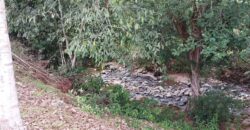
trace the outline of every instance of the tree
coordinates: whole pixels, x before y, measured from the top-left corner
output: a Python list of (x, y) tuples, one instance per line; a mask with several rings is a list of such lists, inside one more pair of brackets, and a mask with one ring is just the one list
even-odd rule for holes
[[(200, 90), (200, 75), (201, 59), (212, 55), (214, 54), (204, 54), (204, 52), (225, 55), (220, 57), (224, 59), (226, 55), (231, 55), (224, 52), (218, 52), (216, 49), (209, 52), (209, 49), (217, 47), (218, 48), (222, 48), (222, 51), (233, 51), (233, 47), (243, 50), (239, 45), (237, 48), (237, 44), (247, 44), (247, 37), (245, 37), (244, 33), (242, 26), (248, 26), (247, 23), (244, 23), (244, 20), (248, 19), (249, 21), (249, 16), (246, 12), (250, 11), (249, 8), (249, 3), (246, 1), (242, 1), (240, 2), (236, 0), (229, 1), (219, 0), (193, 0), (186, 3), (184, 3), (188, 5), (185, 11), (190, 10), (191, 12), (189, 17), (185, 19), (185, 15), (179, 16), (170, 12), (169, 17), (171, 18), (177, 32), (179, 36), (183, 41), (183, 43), (191, 42), (192, 47), (188, 52), (188, 56), (191, 66), (191, 86), (193, 90), (194, 96), (200, 96), (199, 88)], [(243, 34), (235, 33), (233, 29), (243, 32)], [(238, 41), (240, 39), (245, 39), (241, 41)], [(240, 18), (242, 20), (236, 20)], [(202, 57), (202, 53), (205, 57)], [(216, 21), (217, 23), (211, 22)], [(242, 42), (238, 43), (237, 42)]]
[(5, 5), (4, 0), (0, 0), (0, 36), (1, 34), (0, 41), (0, 69), (1, 67), (0, 76), (0, 129), (3, 130), (21, 130), (25, 128), (23, 128), (18, 105), (17, 95), (15, 85), (14, 73), (13, 71), (12, 58), (10, 44), (9, 37), (7, 29), (7, 24), (5, 10)]
[(193, 96), (200, 96), (200, 69), (202, 65), (206, 67), (214, 63), (219, 63), (222, 61), (226, 61), (226, 59), (233, 55), (243, 51), (250, 45), (249, 38), (250, 5), (249, 1), (243, 0), (242, 1), (236, 0), (159, 0), (132, 0), (122, 3), (127, 7), (123, 14), (124, 23), (131, 23), (132, 28), (130, 32), (132, 35), (132, 43), (138, 46), (142, 45), (143, 50), (152, 57), (157, 59), (161, 54), (162, 52), (167, 51), (167, 53), (172, 53), (172, 57), (181, 60), (187, 60), (190, 66), (191, 85), (193, 92)]
[(195, 96), (199, 96), (200, 82), (200, 70), (216, 64), (220, 65), (234, 55), (239, 54), (246, 58), (249, 53), (250, 30), (249, 26), (250, 20), (250, 4), (248, 0), (70, 0), (60, 0), (56, 1), (48, 0), (31, 1), (21, 0), (10, 0), (8, 5), (9, 9), (9, 20), (11, 32), (32, 42), (35, 46), (39, 46), (45, 50), (59, 50), (63, 64), (68, 59), (73, 67), (77, 60), (82, 60), (86, 57), (91, 58), (98, 64), (114, 59), (120, 62), (125, 63), (136, 61), (140, 59), (152, 62), (159, 65), (163, 65), (173, 59), (180, 61), (183, 63), (188, 64), (191, 77), (191, 85)]

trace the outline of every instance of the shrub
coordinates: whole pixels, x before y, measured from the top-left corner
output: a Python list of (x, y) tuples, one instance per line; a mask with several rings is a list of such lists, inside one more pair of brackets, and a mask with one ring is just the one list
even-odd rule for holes
[(190, 114), (193, 119), (197, 122), (202, 122), (207, 123), (216, 118), (217, 118), (218, 123), (226, 121), (229, 121), (232, 116), (231, 110), (239, 108), (241, 105), (241, 103), (239, 101), (235, 100), (232, 98), (227, 96), (223, 93), (219, 91), (211, 91), (202, 96), (191, 99), (190, 106)]
[(81, 95), (87, 92), (90, 93), (95, 93), (99, 94), (101, 89), (101, 88), (105, 86), (105, 84), (101, 77), (97, 77), (92, 76), (88, 77), (86, 81), (84, 81), (86, 82), (80, 85), (75, 87), (75, 92), (76, 90), (77, 95)]
[[(113, 85), (99, 91), (99, 93), (89, 93), (82, 96), (78, 96), (77, 100), (79, 105), (86, 111), (97, 114), (102, 114), (106, 112), (109, 112), (116, 115), (117, 114), (135, 119), (136, 120), (142, 119), (145, 120), (159, 123), (160, 126), (165, 129), (188, 130), (193, 130), (197, 129), (206, 130), (218, 130), (218, 125), (217, 116), (213, 116), (211, 119), (206, 122), (197, 122), (196, 127), (184, 121), (184, 113), (180, 112), (177, 112), (170, 108), (163, 106), (159, 105), (157, 101), (150, 99), (146, 98), (140, 101), (130, 100), (130, 96), (128, 91), (124, 90), (120, 85)], [(205, 100), (203, 95), (201, 100), (199, 106), (203, 100), (204, 102), (211, 98), (211, 96), (209, 93), (205, 96), (209, 96), (209, 98)], [(212, 93), (213, 99), (217, 99), (218, 93)], [(193, 115), (197, 115), (195, 114), (199, 112), (193, 110)], [(209, 111), (208, 115), (214, 112)], [(193, 107), (197, 109), (199, 107)], [(197, 116), (198, 118), (201, 114)], [(195, 105), (197, 106), (197, 102)], [(222, 97), (224, 96), (219, 95)], [(205, 110), (201, 111), (204, 112)]]
[(86, 67), (77, 67), (75, 68), (74, 68), (70, 70), (66, 73), (65, 74), (64, 72), (65, 76), (69, 77), (79, 74), (84, 73), (88, 70), (87, 69)]
[(213, 120), (205, 124), (203, 123), (198, 123), (196, 127), (195, 127), (188, 123), (182, 120), (176, 121), (175, 121), (166, 120), (162, 122), (161, 121), (160, 126), (163, 128), (167, 130), (219, 130), (217, 122), (216, 122)]
[(155, 121), (156, 119), (157, 113), (156, 109), (155, 109), (152, 107), (146, 106), (149, 104), (147, 104), (143, 101), (131, 101), (130, 103), (125, 106), (124, 105), (123, 113), (127, 116), (133, 117), (134, 118), (147, 120), (151, 121)]
[(91, 113), (99, 115), (102, 115), (105, 111), (106, 110), (96, 103), (97, 99), (96, 100), (97, 96), (98, 95), (86, 95), (84, 96), (76, 96), (77, 105), (83, 110), (88, 112)]
[(112, 102), (112, 103), (116, 103), (123, 107), (127, 104), (130, 103), (130, 96), (129, 92), (123, 89), (122, 86), (118, 85), (111, 86), (112, 88), (112, 90), (110, 92), (110, 98)]
[(167, 120), (172, 121), (174, 121), (184, 119), (183, 116), (184, 118), (184, 113), (180, 112), (178, 112), (178, 113), (171, 109), (167, 108), (162, 108), (162, 109), (158, 115), (157, 116), (157, 122), (163, 122)]

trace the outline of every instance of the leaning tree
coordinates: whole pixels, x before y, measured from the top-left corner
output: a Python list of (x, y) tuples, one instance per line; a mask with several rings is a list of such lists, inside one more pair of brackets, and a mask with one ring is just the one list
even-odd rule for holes
[(0, 69), (1, 67), (0, 76), (0, 129), (3, 130), (21, 130), (25, 128), (22, 125), (18, 104), (17, 95), (15, 86), (15, 82), (13, 69), (12, 60), (11, 50), (8, 32), (7, 25), (5, 10), (5, 5), (4, 0), (0, 0), (0, 36), (1, 34), (0, 41)]

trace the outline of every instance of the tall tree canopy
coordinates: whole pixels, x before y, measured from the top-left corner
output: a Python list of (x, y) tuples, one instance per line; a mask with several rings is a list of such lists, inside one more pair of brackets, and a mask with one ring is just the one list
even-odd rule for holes
[(66, 64), (69, 60), (73, 68), (76, 61), (85, 57), (89, 57), (95, 60), (96, 63), (101, 63), (113, 59), (117, 60), (124, 63), (138, 59), (148, 60), (158, 64), (163, 64), (167, 62), (171, 59), (175, 59), (185, 61), (190, 65), (190, 72), (192, 79), (191, 85), (195, 95), (199, 95), (199, 91), (200, 83), (199, 79), (200, 75), (200, 67), (208, 66), (214, 63), (226, 62), (231, 56), (238, 54), (245, 58), (249, 57), (250, 37), (250, 2), (247, 0), (69, 0), (39, 0), (35, 1), (17, 0), (11, 0), (8, 2), (9, 12), (9, 21), (12, 33), (31, 41), (35, 47), (48, 52), (52, 49), (56, 49), (61, 58), (60, 59), (62, 64)]

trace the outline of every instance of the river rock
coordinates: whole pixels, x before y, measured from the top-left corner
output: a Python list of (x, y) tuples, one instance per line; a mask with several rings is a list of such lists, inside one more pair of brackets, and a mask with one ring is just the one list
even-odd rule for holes
[[(159, 101), (164, 104), (170, 104), (181, 107), (185, 105), (188, 101), (188, 97), (192, 96), (192, 89), (188, 85), (190, 83), (188, 78), (184, 75), (184, 79), (179, 75), (174, 75), (173, 79), (181, 79), (180, 84), (172, 85), (164, 84), (159, 77), (155, 77), (153, 74), (142, 69), (138, 69), (136, 73), (132, 73), (129, 69), (115, 63), (105, 65), (105, 69), (100, 74), (104, 82), (110, 84), (120, 84), (131, 93), (134, 99), (139, 99), (142, 97), (146, 97), (153, 98)], [(213, 90), (221, 90), (229, 95), (233, 96), (235, 98), (243, 100), (250, 100), (250, 94), (247, 89), (241, 86), (230, 84), (224, 83), (220, 81), (209, 79), (207, 82), (203, 81), (200, 90), (203, 93)], [(185, 79), (186, 82), (181, 82)]]
[(188, 100), (187, 96), (183, 96), (183, 98), (182, 96), (179, 102), (178, 101), (178, 106), (185, 106), (187, 104)]
[(247, 116), (249, 116), (250, 118), (250, 107), (246, 108), (242, 111), (242, 113), (240, 114)]
[(242, 126), (242, 127), (246, 128), (246, 127), (250, 128), (250, 118), (246, 118), (248, 119), (244, 119), (241, 124)]

